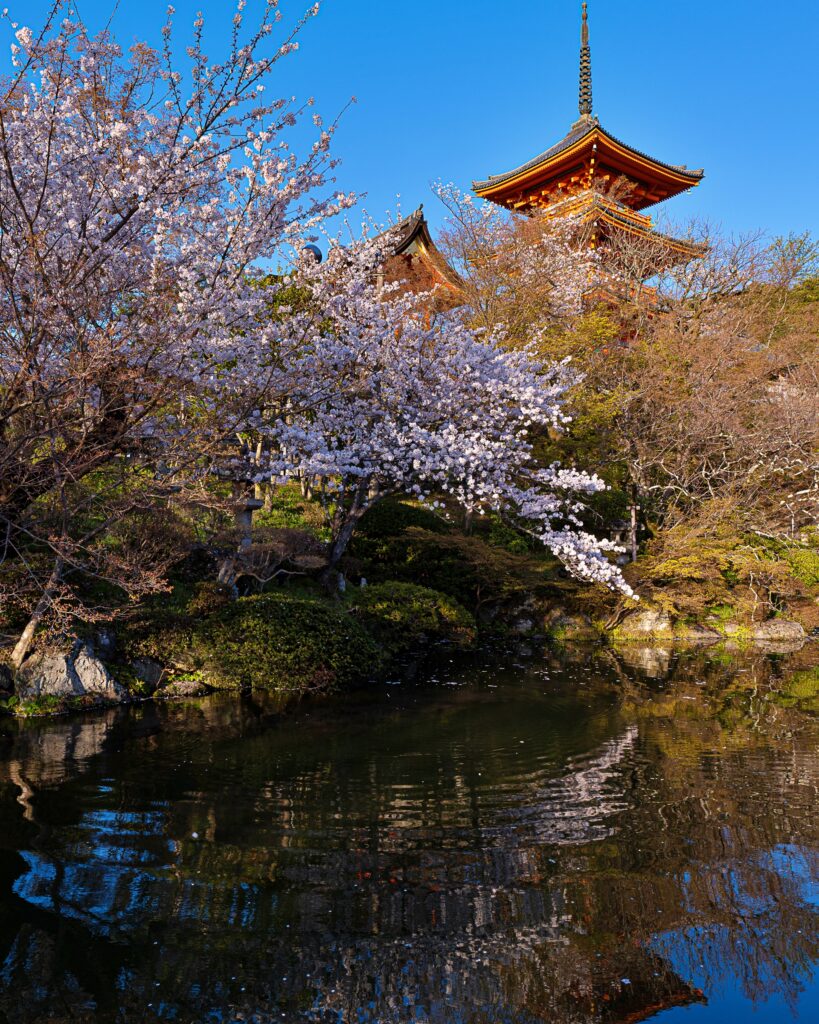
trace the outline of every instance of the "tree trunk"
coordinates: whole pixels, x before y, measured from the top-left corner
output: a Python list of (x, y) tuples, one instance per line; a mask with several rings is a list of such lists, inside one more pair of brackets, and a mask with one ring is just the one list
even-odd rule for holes
[(12, 666), (17, 670), (21, 667), (31, 647), (36, 630), (51, 605), (51, 599), (60, 582), (64, 565), (62, 559), (58, 557), (55, 562), (54, 568), (41, 597), (29, 621), (25, 627), (11, 655)]
[(346, 551), (358, 522), (363, 514), (363, 509), (350, 515), (343, 525), (338, 535), (332, 544), (330, 551), (328, 563), (328, 571), (334, 570)]
[(367, 496), (370, 491), (370, 483), (363, 481), (357, 488), (352, 504), (336, 536), (331, 545), (327, 565), (321, 576), (321, 581), (328, 586), (338, 563), (346, 551), (358, 523), (365, 512), (375, 502), (367, 500)]

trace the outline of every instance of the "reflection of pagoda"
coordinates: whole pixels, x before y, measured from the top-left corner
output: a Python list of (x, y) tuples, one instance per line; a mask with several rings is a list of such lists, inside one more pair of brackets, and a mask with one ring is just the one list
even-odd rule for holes
[(586, 227), (588, 244), (602, 249), (636, 243), (652, 253), (651, 265), (654, 270), (701, 255), (703, 249), (686, 241), (669, 237), (654, 231), (651, 218), (641, 211), (698, 185), (704, 175), (702, 171), (664, 163), (632, 148), (608, 133), (593, 114), (591, 65), (587, 5), (584, 1), (580, 69), (579, 118), (561, 141), (516, 169), (472, 183), (478, 196), (514, 211), (545, 210), (549, 215), (577, 217)]

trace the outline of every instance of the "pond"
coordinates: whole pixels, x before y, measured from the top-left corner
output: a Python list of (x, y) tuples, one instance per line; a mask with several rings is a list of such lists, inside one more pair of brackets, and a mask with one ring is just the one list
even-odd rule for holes
[(666, 651), (507, 652), (439, 663), (414, 680), (395, 680), (363, 693), (303, 706), (285, 715), (261, 698), (216, 697), (168, 705), (145, 704), (59, 721), (0, 722), (0, 1020), (11, 1022), (273, 1022), (515, 1024), (640, 1021), (656, 1015), (664, 1024), (819, 1019), (817, 867), (819, 755), (814, 672), (807, 662), (759, 654), (726, 662)]

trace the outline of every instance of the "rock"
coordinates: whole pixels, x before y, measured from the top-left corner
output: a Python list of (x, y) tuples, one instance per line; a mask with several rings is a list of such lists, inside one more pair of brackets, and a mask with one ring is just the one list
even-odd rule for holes
[(672, 634), (674, 629), (672, 620), (666, 613), (659, 609), (647, 608), (628, 615), (622, 622), (618, 628), (618, 633), (625, 636), (664, 635)]
[(58, 652), (50, 651), (42, 651), (34, 654), (26, 661), (17, 673), (15, 689), (21, 700), (28, 700), (46, 696), (70, 697), (82, 695), (83, 691), (69, 656)]
[(520, 618), (511, 624), (511, 632), (517, 635), (527, 635), (532, 633), (535, 628), (535, 622), (529, 618)]
[(702, 625), (695, 624), (693, 625), (678, 626), (675, 631), (675, 637), (681, 640), (692, 643), (705, 645), (720, 642), (723, 636), (716, 630)]
[(554, 608), (544, 617), (544, 626), (547, 633), (554, 640), (565, 640), (569, 639), (579, 641), (599, 639), (599, 634), (590, 619), (584, 615), (572, 615), (559, 608)]
[(150, 658), (145, 657), (135, 659), (132, 663), (131, 668), (138, 679), (150, 686), (156, 687), (160, 685), (166, 670), (162, 664)]
[(74, 673), (79, 681), (82, 693), (97, 695), (113, 699), (124, 699), (127, 695), (127, 690), (111, 676), (104, 664), (92, 654), (88, 647), (83, 647), (74, 659), (73, 666)]
[(754, 625), (752, 635), (755, 640), (777, 643), (802, 643), (806, 638), (806, 634), (803, 628), (799, 623), (778, 619), (774, 619)]
[(8, 693), (13, 692), (14, 680), (14, 676), (10, 667), (2, 664), (0, 664), (0, 693)]
[(183, 698), (198, 697), (206, 694), (210, 692), (208, 687), (203, 682), (196, 680), (181, 680), (172, 682), (158, 690), (155, 696), (161, 698)]
[(120, 700), (127, 696), (127, 690), (113, 679), (101, 661), (95, 657), (87, 646), (82, 646), (70, 655), (48, 650), (36, 653), (27, 660), (16, 675), (16, 692), (22, 701), (47, 696), (70, 697), (91, 695)]

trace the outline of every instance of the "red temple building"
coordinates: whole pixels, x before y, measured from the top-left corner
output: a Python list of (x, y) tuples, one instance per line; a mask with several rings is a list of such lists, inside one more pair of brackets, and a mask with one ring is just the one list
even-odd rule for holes
[(575, 216), (584, 227), (583, 241), (603, 251), (621, 241), (641, 243), (644, 250), (651, 253), (649, 263), (654, 271), (702, 255), (702, 248), (688, 241), (669, 237), (654, 230), (652, 218), (642, 211), (697, 186), (704, 176), (703, 171), (660, 161), (624, 143), (606, 130), (593, 113), (591, 60), (587, 6), (584, 1), (582, 9), (579, 104), (579, 117), (563, 139), (517, 168), (473, 183), (475, 195), (513, 211), (528, 212), (541, 210), (552, 216)]

